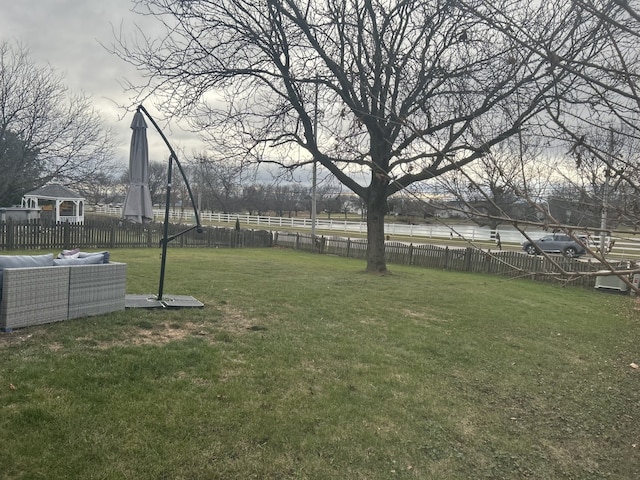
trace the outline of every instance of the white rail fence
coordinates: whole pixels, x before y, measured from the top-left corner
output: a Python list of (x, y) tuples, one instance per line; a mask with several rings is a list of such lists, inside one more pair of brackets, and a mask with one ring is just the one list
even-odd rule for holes
[[(502, 244), (513, 243), (519, 244), (527, 239), (518, 231), (506, 227), (495, 229), (471, 225), (457, 225), (453, 227), (439, 225), (388, 223), (384, 227), (387, 235), (392, 236), (415, 238), (415, 243), (423, 242), (431, 238), (446, 239), (464, 239), (476, 242), (495, 242), (496, 233), (499, 233)], [(302, 230), (311, 230), (313, 221), (309, 218), (260, 216), (245, 214), (229, 214), (201, 211), (200, 215), (203, 222), (234, 225), (238, 220), (241, 224), (254, 226), (260, 229), (275, 230), (282, 228)], [(366, 234), (366, 222), (359, 222), (335, 219), (316, 219), (316, 230), (343, 235), (351, 233)], [(640, 234), (635, 236), (615, 237), (606, 240), (615, 242), (609, 256), (615, 258), (640, 258)], [(193, 214), (190, 210), (170, 209), (170, 217), (172, 221), (189, 224), (194, 222)], [(122, 216), (122, 207), (97, 206), (95, 212), (117, 216)], [(531, 229), (526, 232), (531, 238), (536, 239), (548, 233), (540, 229)], [(154, 209), (154, 221), (162, 221), (165, 213), (163, 209)], [(600, 237), (593, 236), (590, 240), (590, 246), (597, 249)]]

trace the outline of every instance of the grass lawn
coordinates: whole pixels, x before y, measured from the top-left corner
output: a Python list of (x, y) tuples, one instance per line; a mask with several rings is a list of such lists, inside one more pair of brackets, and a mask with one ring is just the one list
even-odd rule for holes
[[(640, 479), (640, 371), (629, 366), (640, 361), (640, 314), (631, 298), (526, 281), (391, 265), (393, 275), (379, 276), (364, 274), (364, 262), (279, 249), (169, 249), (165, 294), (190, 294), (205, 303), (205, 308), (167, 311), (133, 310), (0, 334), (0, 479), (9, 479), (499, 479)], [(156, 293), (160, 249), (112, 250), (111, 259), (128, 263), (127, 293)]]

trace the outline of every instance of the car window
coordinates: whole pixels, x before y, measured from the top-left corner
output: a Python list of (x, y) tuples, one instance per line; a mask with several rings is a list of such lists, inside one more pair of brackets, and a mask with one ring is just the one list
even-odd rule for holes
[(547, 235), (540, 238), (540, 241), (553, 241), (553, 235)]
[(567, 235), (556, 235), (555, 241), (569, 241), (572, 239)]

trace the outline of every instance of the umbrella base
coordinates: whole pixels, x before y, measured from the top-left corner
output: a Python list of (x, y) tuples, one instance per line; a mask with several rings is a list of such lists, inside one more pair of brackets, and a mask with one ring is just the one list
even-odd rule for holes
[(203, 308), (204, 304), (191, 296), (179, 295), (163, 295), (162, 300), (158, 300), (156, 295), (148, 294), (127, 294), (125, 297), (125, 308), (145, 308), (149, 309), (154, 308)]

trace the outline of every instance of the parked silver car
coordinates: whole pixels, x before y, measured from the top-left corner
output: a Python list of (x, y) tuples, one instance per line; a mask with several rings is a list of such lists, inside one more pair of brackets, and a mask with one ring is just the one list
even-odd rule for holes
[(578, 257), (586, 253), (584, 246), (586, 242), (586, 237), (578, 237), (579, 241), (577, 242), (568, 235), (560, 233), (556, 233), (541, 237), (533, 242), (526, 241), (522, 243), (523, 250), (529, 254), (533, 255), (543, 251), (547, 253), (559, 253), (572, 258)]

